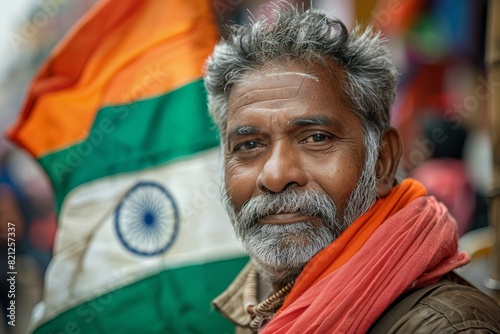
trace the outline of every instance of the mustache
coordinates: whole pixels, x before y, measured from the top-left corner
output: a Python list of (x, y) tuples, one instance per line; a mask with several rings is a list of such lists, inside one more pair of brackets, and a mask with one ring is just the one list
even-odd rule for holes
[(335, 204), (328, 195), (318, 191), (308, 190), (287, 190), (280, 193), (267, 193), (256, 196), (245, 203), (236, 215), (236, 220), (235, 229), (237, 234), (240, 235), (258, 223), (259, 219), (268, 215), (275, 214), (300, 212), (301, 214), (322, 218), (326, 226), (339, 225), (337, 218), (337, 208)]

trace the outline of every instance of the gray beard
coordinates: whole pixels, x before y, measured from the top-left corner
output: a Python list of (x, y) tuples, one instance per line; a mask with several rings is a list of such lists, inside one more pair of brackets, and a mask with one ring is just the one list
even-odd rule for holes
[[(338, 216), (338, 208), (328, 195), (317, 191), (293, 190), (287, 190), (276, 194), (266, 193), (250, 199), (237, 213), (227, 194), (223, 191), (223, 197), (228, 212), (233, 223), (236, 235), (242, 242), (263, 278), (274, 286), (280, 287), (295, 279), (312, 257), (331, 243), (356, 219), (365, 213), (374, 203), (377, 198), (375, 165), (376, 161), (377, 150), (369, 151), (372, 146), (366, 144), (367, 152), (364, 168), (355, 188), (350, 196), (342, 220)], [(281, 225), (277, 224), (259, 224), (259, 219), (269, 214), (288, 213), (301, 212), (302, 214), (319, 218), (323, 223), (319, 226), (314, 226), (311, 222), (307, 221)]]
[[(284, 285), (298, 276), (304, 265), (320, 250), (333, 241), (342, 227), (337, 217), (337, 210), (335, 205), (327, 195), (316, 192), (288, 190), (277, 194), (263, 194), (253, 198), (236, 214), (234, 226), (237, 237), (241, 239), (245, 248), (251, 256), (259, 272), (268, 281), (277, 286)], [(309, 221), (299, 222), (291, 224), (259, 224), (259, 219), (269, 214), (280, 213), (291, 213), (299, 211), (303, 214), (320, 218), (323, 224), (315, 226)]]

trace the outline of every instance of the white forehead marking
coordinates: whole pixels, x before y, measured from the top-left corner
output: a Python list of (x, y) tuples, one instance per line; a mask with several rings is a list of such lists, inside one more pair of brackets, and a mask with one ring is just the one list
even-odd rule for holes
[(300, 72), (276, 72), (273, 71), (265, 73), (264, 77), (271, 77), (291, 75), (297, 75), (308, 79), (312, 79), (316, 81), (317, 82), (319, 82), (319, 79), (315, 76), (313, 75)]

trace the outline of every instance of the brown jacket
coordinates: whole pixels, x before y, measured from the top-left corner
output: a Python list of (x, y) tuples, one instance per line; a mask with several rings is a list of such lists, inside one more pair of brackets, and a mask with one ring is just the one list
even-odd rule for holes
[[(463, 281), (454, 274), (445, 276), (447, 283), (434, 290), (420, 300), (389, 329), (388, 334), (406, 334), (411, 333), (420, 334), (432, 334), (436, 333), (445, 334), (459, 333), (463, 334), (482, 333), (500, 333), (500, 306), (496, 301)], [(250, 334), (254, 332), (247, 326), (252, 318), (244, 311), (242, 298), (244, 281), (251, 266), (247, 266), (233, 282), (228, 289), (213, 301), (214, 307), (236, 325), (236, 334)]]
[[(495, 300), (476, 289), (453, 273), (449, 273), (443, 280), (443, 285), (437, 288), (421, 299), (391, 327), (387, 333), (391, 334), (412, 333), (420, 334), (427, 333), (500, 333), (500, 306)], [(391, 312), (391, 308), (386, 312)]]

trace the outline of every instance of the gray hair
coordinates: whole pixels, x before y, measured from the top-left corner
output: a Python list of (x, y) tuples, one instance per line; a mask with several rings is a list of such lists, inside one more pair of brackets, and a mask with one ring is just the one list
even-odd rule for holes
[(228, 40), (219, 42), (207, 62), (204, 79), (208, 95), (209, 111), (220, 132), (221, 142), (225, 143), (229, 95), (234, 84), (249, 70), (256, 69), (271, 62), (288, 59), (306, 62), (314, 62), (326, 66), (328, 61), (332, 61), (340, 66), (345, 72), (346, 79), (343, 87), (353, 112), (361, 119), (365, 136), (368, 131), (375, 131), (379, 140), (390, 126), (390, 109), (394, 101), (397, 77), (397, 71), (392, 61), (389, 50), (380, 34), (371, 27), (364, 29), (357, 25), (350, 34), (341, 20), (329, 18), (325, 12), (315, 9), (304, 10), (282, 2), (274, 4), (274, 17), (229, 28)]

